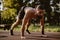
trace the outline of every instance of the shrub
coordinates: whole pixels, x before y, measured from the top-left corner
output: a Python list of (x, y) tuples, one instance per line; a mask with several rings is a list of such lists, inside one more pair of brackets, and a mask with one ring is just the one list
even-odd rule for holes
[(12, 21), (16, 19), (15, 18), (17, 10), (13, 8), (12, 9), (8, 8), (9, 9), (5, 10), (1, 13), (1, 19), (3, 24), (4, 22), (7, 23), (14, 22)]

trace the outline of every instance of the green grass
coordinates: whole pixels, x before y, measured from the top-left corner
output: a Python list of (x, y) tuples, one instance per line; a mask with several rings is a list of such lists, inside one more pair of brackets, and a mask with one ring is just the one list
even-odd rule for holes
[[(45, 27), (44, 31), (45, 29), (45, 32), (60, 32), (60, 26), (43, 26)], [(38, 26), (36, 26), (30, 25), (29, 30), (29, 31), (34, 32), (40, 32), (41, 30), (42, 29)], [(15, 31), (21, 31), (21, 26), (18, 26), (18, 27), (13, 30)]]
[(60, 32), (60, 27), (58, 26), (46, 26), (45, 29), (45, 31), (50, 32)]

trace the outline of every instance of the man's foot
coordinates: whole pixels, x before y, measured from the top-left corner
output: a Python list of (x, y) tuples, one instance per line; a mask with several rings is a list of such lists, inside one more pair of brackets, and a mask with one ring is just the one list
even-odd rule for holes
[(44, 32), (45, 31), (42, 31), (42, 35), (45, 35)]
[(25, 39), (27, 37), (21, 36), (21, 39)]
[(10, 30), (10, 34), (13, 35), (13, 30)]
[(32, 34), (28, 31), (30, 30), (25, 30), (29, 33), (27, 34)]
[(45, 35), (43, 30), (41, 31), (42, 35)]
[(46, 35), (41, 35), (41, 37), (49, 37)]

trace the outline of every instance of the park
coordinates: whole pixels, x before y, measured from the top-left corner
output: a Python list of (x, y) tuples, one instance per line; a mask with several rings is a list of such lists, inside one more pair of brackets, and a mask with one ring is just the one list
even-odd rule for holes
[(0, 34), (1, 32), (0, 36), (0, 40), (60, 40), (60, 33), (59, 35), (60, 31), (60, 1), (58, 0), (53, 1), (55, 0), (44, 0), (46, 1), (42, 0), (24, 0), (26, 1), (22, 0), (2, 0), (4, 1), (0, 1), (0, 7), (1, 5), (0, 14)]

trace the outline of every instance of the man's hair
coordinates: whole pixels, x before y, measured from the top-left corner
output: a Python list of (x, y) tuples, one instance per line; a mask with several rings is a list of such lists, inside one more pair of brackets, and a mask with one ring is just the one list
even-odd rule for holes
[(44, 6), (42, 5), (37, 5), (37, 8), (40, 9), (44, 10)]

